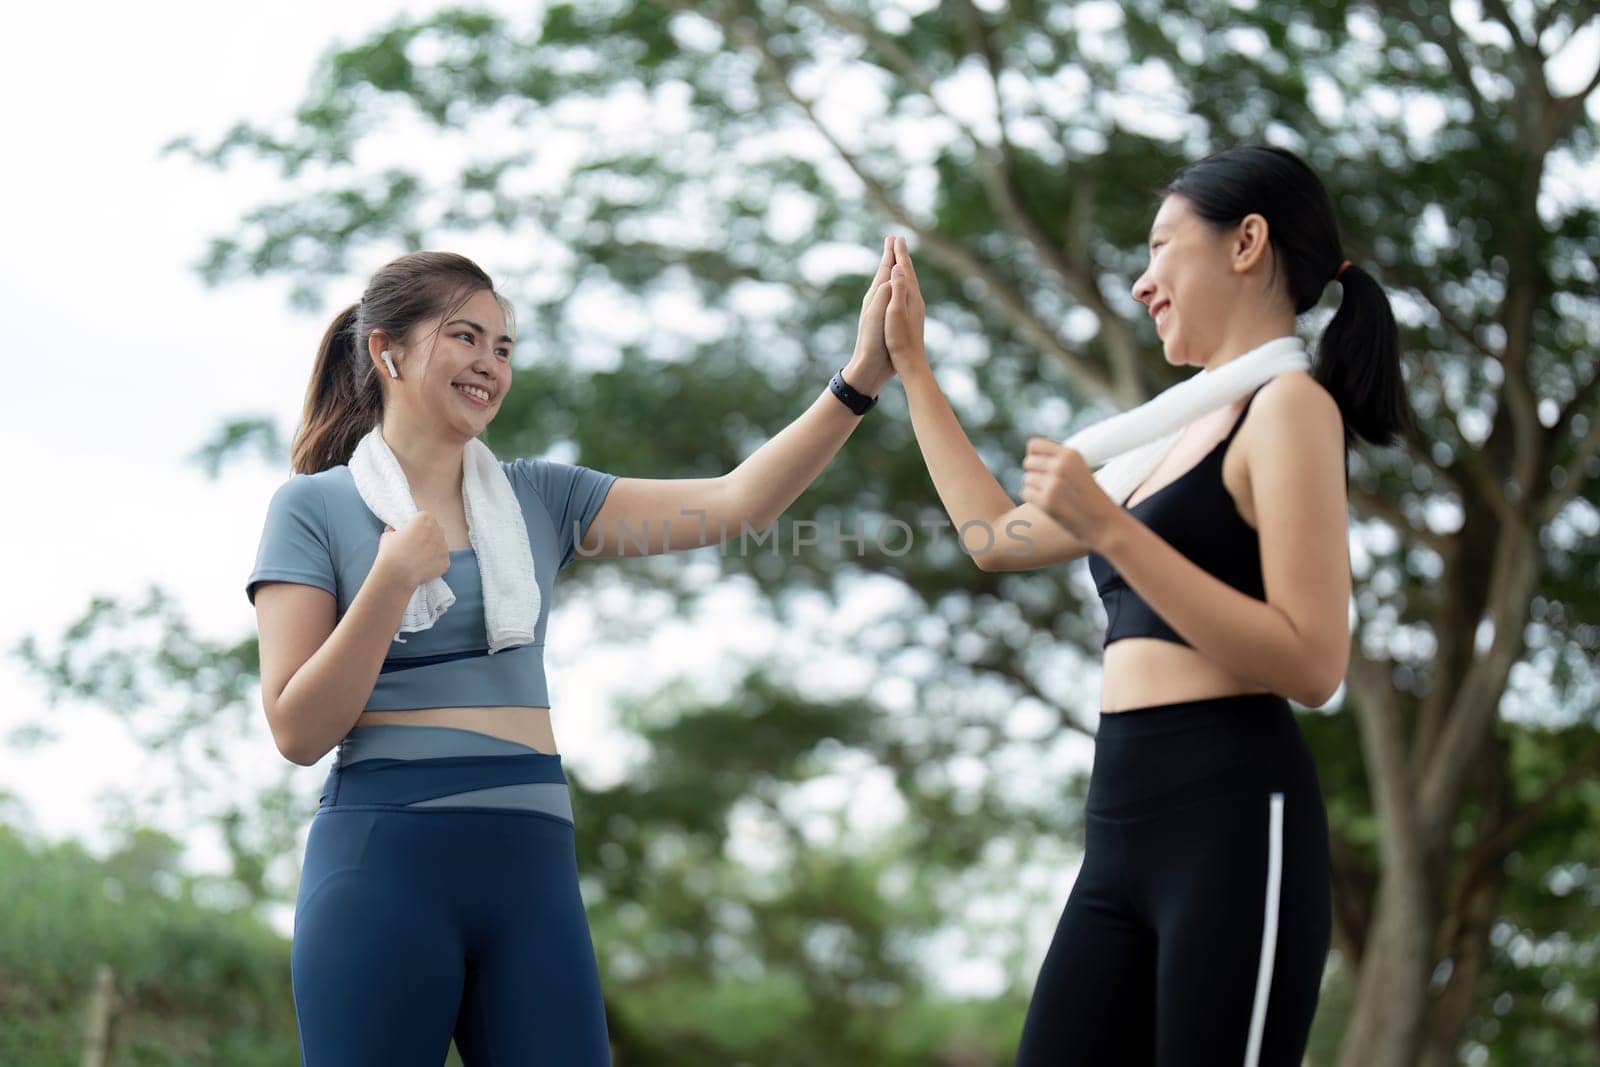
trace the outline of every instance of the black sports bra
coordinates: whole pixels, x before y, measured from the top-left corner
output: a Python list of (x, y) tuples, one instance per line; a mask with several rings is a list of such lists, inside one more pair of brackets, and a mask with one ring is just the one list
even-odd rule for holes
[[(1244, 521), (1223, 483), (1221, 473), (1224, 456), (1256, 395), (1252, 393), (1238, 419), (1225, 437), (1194, 466), (1129, 509), (1133, 515), (1204, 570), (1251, 597), (1265, 600), (1257, 532)], [(1088, 565), (1109, 620), (1102, 647), (1123, 638), (1148, 636), (1192, 647), (1136, 594), (1103, 556), (1089, 552)]]

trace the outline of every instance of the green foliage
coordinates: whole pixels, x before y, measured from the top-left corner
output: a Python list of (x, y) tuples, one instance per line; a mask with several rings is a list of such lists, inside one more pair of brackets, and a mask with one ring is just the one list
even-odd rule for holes
[[(983, 1028), (999, 1015), (1019, 1018), (1027, 1000), (1015, 992), (992, 1004), (955, 1001), (927, 987), (918, 958), (919, 945), (937, 934), (949, 908), (939, 900), (942, 885), (958, 885), (982, 853), (961, 817), (910, 820), (878, 835), (848, 832), (863, 813), (852, 803), (837, 815), (808, 813), (791, 803), (798, 790), (837, 780), (841, 761), (856, 749), (891, 751), (883, 719), (855, 700), (833, 704), (802, 700), (758, 671), (743, 680), (737, 701), (707, 705), (679, 686), (626, 710), (625, 723), (650, 749), (640, 771), (612, 788), (590, 791), (575, 781), (579, 862), (621, 1062), (790, 1064), (841, 1063), (925, 1064), (966, 1049), (984, 1049), (985, 1062), (1000, 1062), (1009, 1052), (1010, 1031)], [(764, 856), (740, 854), (735, 826), (762, 840)], [(908, 792), (933, 807), (943, 799), (925, 788)]]
[(118, 1064), (222, 1063), (265, 1066), (293, 1062), (298, 1056), (290, 991), (288, 943), (248, 910), (219, 911), (196, 902), (197, 881), (176, 869), (181, 844), (158, 831), (134, 830), (121, 847), (101, 862), (73, 842), (41, 846), (0, 825), (0, 899), (6, 904), (6, 920), (0, 926), (0, 1051), (0, 1062), (38, 1067), (75, 1067), (81, 1062), (86, 1006), (95, 969), (103, 962), (112, 968), (121, 1002), (114, 1031)]
[[(1489, 1049), (1492, 1063), (1536, 1063), (1553, 1067), (1591, 1067), (1595, 1062), (1593, 1006), (1600, 1003), (1600, 861), (1600, 783), (1591, 773), (1555, 797), (1551, 806), (1509, 859), (1507, 888), (1489, 943), (1490, 960), (1481, 1013), (1473, 1020), (1468, 1039)], [(1593, 732), (1584, 727), (1549, 733), (1512, 736), (1510, 765), (1531, 791), (1545, 789), (1580, 763)]]

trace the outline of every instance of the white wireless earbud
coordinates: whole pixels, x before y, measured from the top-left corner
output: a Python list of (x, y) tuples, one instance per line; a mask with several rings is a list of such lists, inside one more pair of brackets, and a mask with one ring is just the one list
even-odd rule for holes
[(380, 357), (387, 366), (391, 377), (397, 379), (398, 375), (389, 351), (385, 350), (381, 352)]

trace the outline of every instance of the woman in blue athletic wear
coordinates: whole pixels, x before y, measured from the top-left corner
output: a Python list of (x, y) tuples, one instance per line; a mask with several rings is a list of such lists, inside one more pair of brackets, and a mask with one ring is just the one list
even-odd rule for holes
[[(263, 707), (283, 756), (307, 767), (339, 747), (310, 830), (295, 914), (291, 975), (304, 1065), (319, 1067), (440, 1065), (453, 1037), (467, 1065), (545, 1064), (584, 1067), (611, 1061), (597, 966), (579, 892), (571, 806), (550, 723), (542, 653), (555, 573), (573, 559), (650, 554), (720, 543), (730, 531), (770, 526), (824, 468), (892, 373), (882, 338), (892, 252), (888, 245), (863, 304), (857, 347), (849, 363), (802, 415), (730, 472), (714, 479), (636, 479), (543, 459), (479, 460), (482, 434), (512, 386), (513, 321), (486, 273), (459, 255), (425, 252), (401, 256), (374, 274), (360, 300), (337, 315), (321, 342), (292, 454), (293, 475), (273, 496), (247, 591), (258, 617)], [(416, 510), (395, 529), (376, 516), (367, 496), (383, 468), (372, 456), (397, 465)], [(412, 627), (415, 594), (442, 578), (454, 600), (428, 624)], [(473, 489), (505, 509), (506, 524), (469, 523)], [(498, 568), (517, 555), (534, 570), (520, 588)], [(515, 598), (526, 613), (521, 630), (502, 615)], [(522, 638), (488, 647), (507, 628)]]
[[(1010, 498), (969, 443), (923, 356), (921, 302), (909, 257), (898, 240), (886, 331), (891, 360), (906, 389), (915, 434), (941, 500), (958, 530), (976, 521), (992, 532), (973, 559), (985, 571), (1024, 570), (1086, 557), (1107, 613), (1099, 723), (1086, 807), (1086, 854), (1041, 969), (1021, 1035), (1017, 1064), (1291, 1067), (1300, 1063), (1316, 1005), (1330, 930), (1329, 842), (1317, 777), (1288, 701), (1320, 706), (1338, 690), (1349, 655), (1346, 454), (1352, 436), (1387, 445), (1409, 422), (1392, 311), (1377, 281), (1344, 259), (1331, 200), (1316, 175), (1290, 151), (1252, 145), (1220, 152), (1184, 169), (1164, 190), (1149, 235), (1149, 265), (1132, 290), (1149, 311), (1168, 363), (1202, 370), (1148, 403), (1061, 442), (1030, 440), (1020, 504)], [(1342, 298), (1311, 363), (1294, 327), (1336, 277)]]

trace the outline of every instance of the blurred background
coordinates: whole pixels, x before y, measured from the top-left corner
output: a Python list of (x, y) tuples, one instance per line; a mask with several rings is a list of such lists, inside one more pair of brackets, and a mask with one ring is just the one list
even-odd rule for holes
[[(1240, 141), (1280, 143), (1311, 161), (1335, 195), (1349, 257), (1385, 282), (1402, 325), (1417, 437), (1351, 457), (1354, 652), (1345, 685), (1324, 708), (1298, 710), (1326, 790), (1335, 856), (1334, 939), (1307, 1064), (1600, 1066), (1600, 296), (1600, 11), (1584, 2), (815, 2), (282, 3), (244, 8), (176, 1), (160, 5), (40, 4), (6, 15), (0, 256), (4, 342), (0, 448), (12, 504), (1, 534), (19, 611), (0, 621), (0, 1064), (295, 1064), (287, 939), (305, 834), (326, 770), (285, 763), (264, 728), (254, 618), (243, 591), (323, 328), (385, 259), (411, 248), (452, 248), (482, 263), (519, 311), (515, 382), (485, 439), (499, 456), (541, 455), (635, 477), (720, 475), (801, 412), (850, 353), (860, 299), (887, 232), (908, 236), (929, 306), (928, 353), (975, 444), (1014, 494), (1027, 436), (1068, 434), (1177, 380), (1130, 289), (1162, 184), (1186, 162)], [(903, 553), (888, 523), (944, 522), (895, 385), (779, 528), (786, 540), (564, 570), (547, 654), (558, 737), (573, 784), (581, 864), (618, 1065), (1008, 1065), (1032, 983), (1078, 865), (1103, 616), (1082, 563), (1022, 574), (979, 573), (946, 536)], [(792, 521), (818, 522), (821, 544), (795, 549)], [(1313, 340), (1339, 295), (1333, 286), (1302, 332)]]

